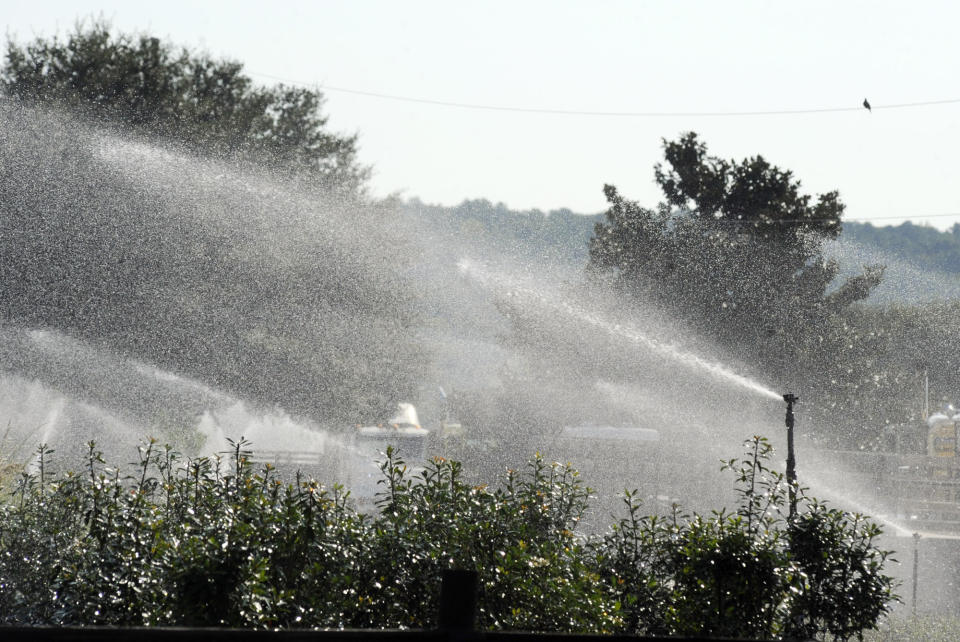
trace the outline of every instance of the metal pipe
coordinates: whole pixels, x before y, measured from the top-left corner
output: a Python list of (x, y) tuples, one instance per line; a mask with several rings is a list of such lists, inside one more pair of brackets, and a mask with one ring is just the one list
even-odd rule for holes
[(792, 519), (796, 516), (797, 492), (796, 463), (794, 444), (794, 431), (795, 419), (793, 411), (793, 406), (795, 402), (799, 401), (799, 397), (791, 393), (783, 394), (783, 399), (787, 404), (786, 417), (787, 439), (788, 451), (786, 465), (786, 477), (788, 485), (789, 501), (789, 518)]

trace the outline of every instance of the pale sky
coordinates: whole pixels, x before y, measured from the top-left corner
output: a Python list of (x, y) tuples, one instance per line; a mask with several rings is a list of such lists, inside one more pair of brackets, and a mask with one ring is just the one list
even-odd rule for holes
[[(661, 198), (653, 179), (653, 166), (661, 157), (660, 140), (697, 130), (716, 156), (739, 159), (756, 153), (793, 172), (813, 194), (837, 188), (848, 206), (846, 218), (892, 225), (907, 219), (944, 229), (960, 220), (960, 143), (960, 5), (949, 2), (769, 2), (485, 1), (203, 2), (5, 1), (6, 35), (22, 41), (69, 31), (78, 19), (99, 15), (124, 32), (146, 32), (217, 56), (241, 60), (252, 77), (269, 85), (279, 78), (324, 88), (332, 128), (360, 134), (360, 160), (374, 167), (373, 190), (451, 205), (468, 198), (485, 198), (517, 209), (566, 207), (587, 214), (604, 210), (603, 183), (615, 183), (623, 194), (651, 207)], [(539, 110), (679, 114), (670, 116), (592, 116), (464, 108), (364, 96), (341, 89), (452, 103)], [(707, 116), (693, 114), (846, 109), (851, 111), (771, 115)], [(883, 106), (951, 100), (958, 102), (905, 108)], [(859, 106), (866, 96), (875, 108), (872, 114)]]

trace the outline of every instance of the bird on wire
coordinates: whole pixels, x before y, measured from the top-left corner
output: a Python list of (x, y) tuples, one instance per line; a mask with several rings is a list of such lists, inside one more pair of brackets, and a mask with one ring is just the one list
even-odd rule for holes
[(865, 98), (862, 104), (866, 109), (872, 113), (872, 109), (870, 104), (868, 100)]

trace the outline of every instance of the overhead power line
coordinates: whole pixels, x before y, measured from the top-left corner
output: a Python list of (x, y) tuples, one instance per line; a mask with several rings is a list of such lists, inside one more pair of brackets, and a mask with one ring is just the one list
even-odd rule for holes
[[(605, 111), (578, 110), (551, 108), (533, 108), (459, 102), (390, 94), (335, 86), (286, 78), (255, 72), (247, 72), (251, 75), (286, 83), (318, 88), (323, 91), (342, 93), (393, 101), (465, 109), (535, 114), (606, 117), (661, 118), (674, 117), (738, 117), (819, 114), (859, 111), (864, 111), (864, 107), (859, 103), (855, 106), (769, 110), (741, 111)], [(902, 109), (954, 104), (960, 104), (960, 98), (950, 99), (871, 105), (872, 110)]]

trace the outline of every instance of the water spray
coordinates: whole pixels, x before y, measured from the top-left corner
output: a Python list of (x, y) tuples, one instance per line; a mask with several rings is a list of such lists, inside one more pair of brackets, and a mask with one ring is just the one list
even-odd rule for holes
[(641, 329), (628, 324), (616, 323), (603, 317), (594, 310), (562, 295), (546, 286), (534, 287), (523, 283), (513, 276), (488, 269), (469, 259), (462, 259), (456, 264), (459, 272), (482, 286), (506, 292), (508, 296), (524, 299), (527, 303), (551, 309), (627, 342), (668, 358), (764, 397), (779, 399), (780, 395), (759, 383), (735, 372), (723, 364), (709, 360), (681, 346), (655, 339)]
[(919, 543), (921, 536), (919, 533), (915, 532), (912, 537), (914, 543), (912, 577), (912, 612), (914, 617), (916, 617), (917, 611), (918, 572), (919, 568)]
[(795, 419), (793, 411), (793, 406), (800, 398), (791, 393), (785, 393), (782, 397), (787, 404), (785, 423), (787, 430), (787, 445), (788, 451), (786, 463), (786, 475), (789, 492), (789, 518), (792, 520), (796, 515), (797, 494), (796, 463), (794, 445), (794, 433)]

